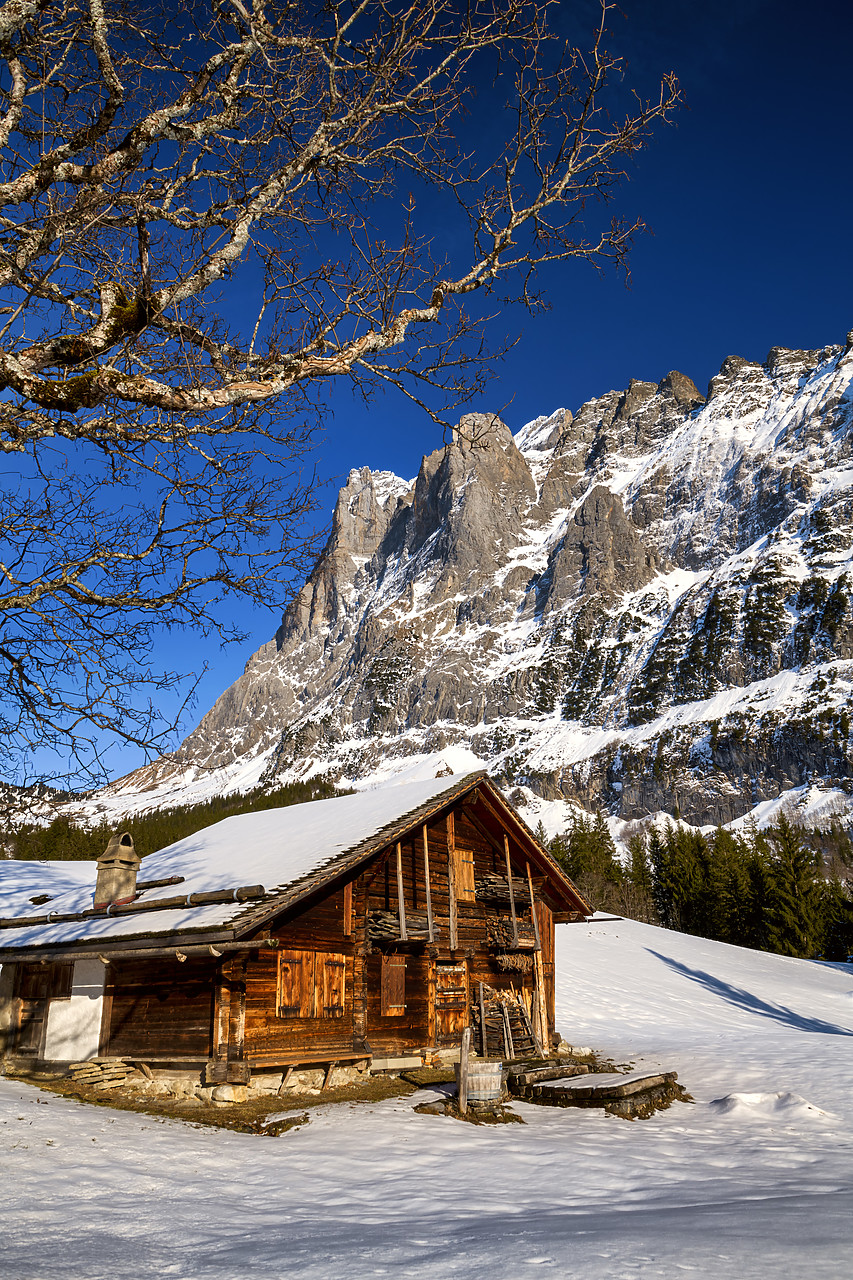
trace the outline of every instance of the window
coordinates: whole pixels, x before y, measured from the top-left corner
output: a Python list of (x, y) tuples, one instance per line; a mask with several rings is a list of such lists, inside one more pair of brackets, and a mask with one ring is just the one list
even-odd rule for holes
[(344, 1012), (345, 957), (341, 955), (318, 955), (316, 960), (318, 983), (318, 996), (320, 992), (319, 976), (322, 971), (322, 1016), (328, 1018), (341, 1018)]
[(476, 900), (474, 855), (473, 851), (455, 847), (453, 853), (455, 883), (457, 900), (463, 902), (472, 902)]
[(314, 953), (305, 951), (281, 951), (278, 957), (278, 980), (277, 1011), (279, 1018), (304, 1018), (313, 1016), (313, 983)]
[(72, 995), (73, 962), (58, 962), (50, 964), (22, 964), (18, 966), (17, 980), (17, 995), (23, 1000), (44, 999), (67, 999)]
[(399, 954), (383, 954), (381, 972), (381, 1016), (386, 1017), (404, 1016), (405, 1012), (405, 992), (406, 956)]
[(340, 954), (320, 953), (304, 950), (282, 950), (278, 955), (277, 1016), (284, 1019), (325, 1017), (338, 1019), (344, 1015), (346, 958)]

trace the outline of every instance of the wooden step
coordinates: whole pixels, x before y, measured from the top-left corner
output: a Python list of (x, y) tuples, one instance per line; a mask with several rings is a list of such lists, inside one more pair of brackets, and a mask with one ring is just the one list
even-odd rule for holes
[(689, 1100), (677, 1082), (677, 1072), (631, 1072), (626, 1074), (616, 1073), (589, 1073), (570, 1078), (556, 1078), (520, 1086), (521, 1094), (526, 1100), (540, 1105), (564, 1107), (602, 1108), (610, 1113), (628, 1118), (641, 1118), (649, 1116), (657, 1109), (668, 1106), (675, 1099)]
[(521, 1088), (547, 1081), (554, 1081), (589, 1074), (589, 1069), (586, 1065), (578, 1064), (563, 1064), (555, 1066), (539, 1067), (527, 1070), (510, 1072), (509, 1081), (511, 1089)]

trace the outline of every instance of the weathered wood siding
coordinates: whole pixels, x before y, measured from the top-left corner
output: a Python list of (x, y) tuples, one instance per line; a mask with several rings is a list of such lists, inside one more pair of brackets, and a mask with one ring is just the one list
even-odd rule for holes
[[(313, 1056), (338, 1053), (353, 1053), (354, 946), (352, 937), (344, 934), (344, 890), (342, 885), (327, 897), (301, 914), (280, 923), (270, 931), (280, 941), (285, 952), (299, 952), (315, 957), (342, 957), (345, 967), (343, 971), (344, 996), (340, 1015), (324, 1016), (323, 990), (326, 977), (318, 962), (311, 980), (314, 993), (309, 1016), (279, 1016), (277, 1003), (278, 991), (279, 956), (277, 952), (265, 951), (251, 954), (246, 971), (245, 1050), (250, 1060), (271, 1062), (278, 1056), (284, 1061), (301, 1053)], [(303, 1011), (309, 1006), (303, 1002)]]
[[(438, 1014), (443, 1026), (436, 1028), (434, 998), (436, 967), (462, 962), (466, 969), (466, 983), (470, 998), (476, 997), (479, 981), (501, 990), (516, 990), (531, 1009), (534, 974), (500, 970), (487, 940), (487, 905), (480, 901), (466, 901), (460, 892), (456, 892), (457, 945), (454, 951), (450, 946), (450, 877), (448, 828), (445, 816), (428, 823), (430, 889), (436, 936), (432, 949), (422, 943), (397, 944), (393, 949), (406, 953), (405, 1016), (382, 1016), (382, 948), (372, 946), (363, 972), (363, 1023), (373, 1054), (380, 1057), (402, 1054), (440, 1042), (445, 1045), (458, 1043), (469, 1016), (447, 1023), (448, 1014)], [(454, 809), (453, 838), (459, 861), (473, 859), (474, 878), (494, 874), (505, 876), (505, 855), (469, 816), (461, 804)], [(390, 845), (354, 900), (363, 912), (398, 910), (396, 845)], [(401, 843), (403, 892), (406, 909), (422, 912), (427, 908), (422, 833), (420, 829)], [(517, 902), (519, 922), (530, 922), (529, 900), (526, 896)], [(516, 858), (513, 863), (514, 874), (523, 877), (526, 868)]]
[(182, 964), (170, 960), (119, 962), (109, 965), (105, 990), (107, 998), (109, 1033), (105, 1051), (111, 1055), (169, 1058), (205, 1058), (211, 1053), (211, 1042), (215, 967), (212, 961), (188, 960)]
[(549, 1023), (549, 1031), (553, 1032), (555, 1028), (555, 928), (552, 911), (546, 903), (539, 901), (537, 905), (537, 912), (542, 950), (542, 956), (545, 984), (546, 1001)]

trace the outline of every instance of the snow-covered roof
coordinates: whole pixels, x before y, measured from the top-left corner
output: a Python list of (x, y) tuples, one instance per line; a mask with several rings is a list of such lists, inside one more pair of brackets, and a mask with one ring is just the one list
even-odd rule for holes
[(49, 894), (51, 901), (80, 889), (88, 889), (90, 896), (95, 882), (96, 863), (89, 861), (50, 861), (2, 859), (0, 863), (0, 916), (12, 917), (33, 915), (37, 909), (31, 898)]
[[(268, 891), (261, 905), (304, 881), (310, 890), (323, 867), (350, 863), (372, 852), (377, 836), (391, 838), (395, 830), (425, 808), (435, 807), (475, 786), (484, 775), (475, 773), (380, 787), (370, 791), (226, 818), (145, 858), (140, 869), (140, 882), (183, 876), (182, 883), (143, 890), (136, 901), (154, 904), (160, 899), (259, 884)], [(0, 949), (147, 936), (222, 928), (247, 915), (247, 903), (234, 902), (168, 908), (113, 917), (101, 915), (80, 920), (47, 922), (0, 930)], [(0, 917), (31, 916), (36, 912), (64, 915), (92, 908), (96, 864), (53, 864), (0, 861)], [(45, 871), (58, 865), (75, 869), (64, 881)], [(51, 902), (36, 909), (29, 899), (39, 893), (51, 893)], [(89, 869), (81, 884), (79, 867)], [(287, 902), (303, 893), (287, 894)]]

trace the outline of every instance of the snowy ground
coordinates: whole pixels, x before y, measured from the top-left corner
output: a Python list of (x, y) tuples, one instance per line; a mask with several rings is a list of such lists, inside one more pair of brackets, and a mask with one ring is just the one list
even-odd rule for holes
[(516, 1106), (528, 1124), (483, 1128), (412, 1113), (412, 1099), (320, 1109), (305, 1128), (268, 1139), (96, 1109), (0, 1080), (0, 1144), (3, 1174), (2, 1274), (9, 1280), (139, 1280), (147, 1277), (354, 1280), (375, 1276), (528, 1280), (550, 1274), (606, 1280), (665, 1276), (837, 1278), (848, 1274), (853, 1243), (853, 970), (753, 953), (628, 922), (600, 922), (558, 928), (558, 1025), (574, 1044), (591, 1044), (625, 1062), (674, 1068), (697, 1102), (677, 1105), (647, 1121), (631, 1123), (591, 1112)]

